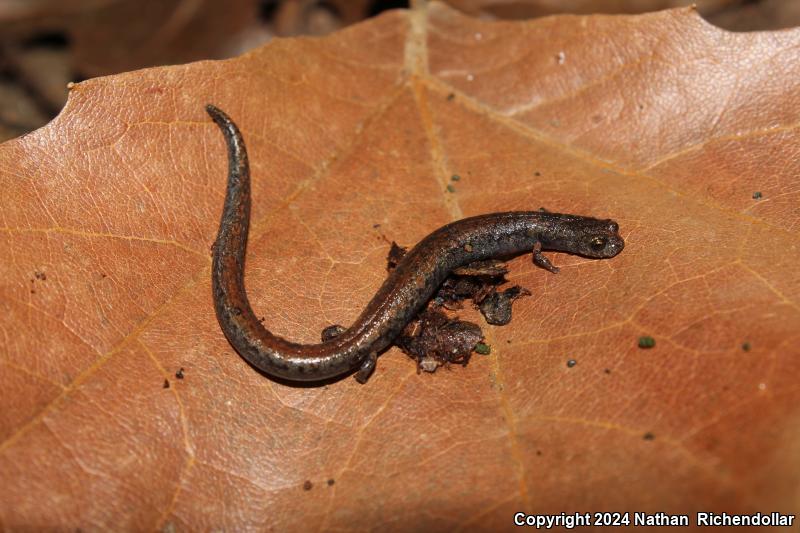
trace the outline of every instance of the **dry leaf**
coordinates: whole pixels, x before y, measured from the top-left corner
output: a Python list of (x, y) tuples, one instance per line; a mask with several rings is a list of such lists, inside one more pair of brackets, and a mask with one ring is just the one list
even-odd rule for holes
[[(719, 31), (686, 9), (641, 16), (561, 16), (527, 22), (480, 22), (435, 3), (412, 12), (391, 12), (322, 39), (283, 39), (237, 59), (139, 71), (77, 84), (64, 111), (49, 126), (0, 147), (3, 237), (0, 296), (0, 524), (13, 530), (24, 526), (93, 529), (362, 530), (382, 522), (384, 530), (512, 529), (514, 512), (666, 511), (797, 512), (800, 486), (798, 244), (798, 31), (738, 35)], [(209, 249), (217, 229), (225, 183), (226, 159), (222, 136), (203, 111), (205, 103), (216, 103), (238, 122), (248, 143), (254, 178), (253, 224), (246, 276), (253, 306), (273, 331), (299, 341), (314, 342), (325, 325), (350, 322), (383, 280), (388, 239), (411, 245), (443, 223), (476, 213), (540, 208), (616, 219), (627, 241), (622, 255), (598, 261), (550, 253), (562, 273), (554, 275), (532, 266), (528, 255), (512, 260), (509, 278), (534, 294), (517, 302), (510, 326), (484, 329), (494, 350), (465, 367), (423, 376), (397, 349), (385, 353), (367, 386), (348, 379), (323, 387), (287, 387), (256, 373), (226, 344), (211, 305)], [(657, 343), (650, 351), (637, 348), (638, 337), (650, 335)]]
[(112, 2), (91, 0), (34, 0), (0, 5), (0, 34), (5, 38), (55, 33), (67, 36), (71, 42), (72, 68), (85, 76), (94, 76), (160, 64), (184, 62), (205, 57), (225, 57), (246, 38), (242, 33), (254, 24), (257, 9), (256, 0), (230, 0), (223, 2), (208, 0), (116, 0)]
[[(578, 13), (582, 14), (601, 13), (641, 13), (649, 11), (687, 6), (693, 3), (689, 0), (447, 0), (447, 4), (473, 16), (494, 16), (504, 18), (519, 18), (540, 16), (563, 13)], [(697, 0), (694, 4), (700, 12), (706, 12), (718, 10), (727, 7), (734, 7), (744, 0)]]

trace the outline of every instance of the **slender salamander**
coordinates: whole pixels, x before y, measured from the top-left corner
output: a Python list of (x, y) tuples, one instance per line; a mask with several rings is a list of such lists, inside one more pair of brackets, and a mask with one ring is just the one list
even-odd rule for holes
[(213, 250), (212, 287), (216, 314), (222, 330), (233, 347), (247, 362), (270, 375), (294, 381), (317, 381), (337, 376), (356, 369), (355, 378), (363, 384), (374, 370), (378, 354), (389, 346), (406, 325), (423, 307), (441, 284), (454, 269), (479, 260), (531, 251), (535, 265), (555, 273), (559, 270), (540, 252), (544, 250), (562, 251), (592, 258), (610, 258), (621, 252), (625, 243), (618, 233), (618, 224), (611, 220), (538, 211), (525, 211), (494, 213), (471, 217), (448, 224), (429, 234), (404, 256), (351, 327), (328, 336), (319, 344), (298, 344), (274, 335), (264, 327), (254, 313), (246, 295), (243, 273), (251, 203), (249, 165), (243, 138), (237, 127), (224, 112), (209, 103), (205, 109), (223, 132), (227, 144), (229, 164), (227, 189), (219, 231)]

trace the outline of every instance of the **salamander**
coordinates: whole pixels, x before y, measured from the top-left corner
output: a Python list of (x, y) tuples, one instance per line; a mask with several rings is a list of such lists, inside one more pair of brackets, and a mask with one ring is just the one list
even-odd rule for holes
[(228, 181), (222, 216), (212, 255), (212, 291), (216, 315), (221, 328), (229, 342), (248, 363), (271, 376), (293, 381), (318, 381), (339, 376), (355, 370), (355, 378), (361, 383), (365, 383), (375, 368), (378, 354), (391, 345), (394, 339), (425, 305), (437, 289), (454, 269), (480, 260), (531, 251), (534, 264), (556, 274), (559, 270), (542, 254), (543, 250), (566, 252), (590, 258), (611, 258), (623, 251), (624, 241), (614, 220), (539, 211), (500, 212), (473, 216), (444, 225), (431, 233), (405, 254), (352, 325), (348, 328), (327, 328), (322, 342), (317, 344), (298, 344), (274, 335), (264, 327), (252, 310), (244, 287), (244, 263), (250, 216), (251, 196), (249, 164), (243, 137), (237, 126), (223, 111), (210, 104), (205, 109), (224, 134), (228, 152)]

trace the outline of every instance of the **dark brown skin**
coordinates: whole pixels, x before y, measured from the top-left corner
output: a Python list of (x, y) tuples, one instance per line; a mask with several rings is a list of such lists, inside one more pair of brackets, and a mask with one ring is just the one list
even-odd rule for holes
[(373, 372), (378, 354), (389, 346), (406, 325), (425, 305), (440, 285), (454, 269), (480, 260), (532, 251), (534, 264), (555, 273), (559, 271), (540, 251), (545, 250), (563, 251), (592, 258), (610, 258), (622, 251), (624, 244), (615, 221), (538, 211), (493, 213), (468, 218), (445, 225), (427, 236), (405, 255), (351, 327), (346, 329), (328, 330), (322, 343), (307, 345), (293, 343), (270, 333), (254, 314), (245, 292), (243, 271), (251, 205), (249, 167), (244, 141), (238, 129), (225, 113), (212, 105), (206, 105), (207, 111), (223, 132), (229, 151), (229, 171), (227, 191), (218, 236), (213, 248), (212, 289), (217, 318), (226, 337), (241, 356), (252, 365), (270, 375), (294, 381), (320, 381), (357, 369), (355, 378), (363, 384)]

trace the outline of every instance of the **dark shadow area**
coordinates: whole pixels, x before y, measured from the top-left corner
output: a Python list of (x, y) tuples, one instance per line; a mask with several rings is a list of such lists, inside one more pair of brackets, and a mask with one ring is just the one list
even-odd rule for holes
[(371, 3), (366, 15), (370, 17), (374, 16), (384, 11), (394, 9), (405, 8), (409, 8), (409, 2), (401, 0), (376, 0)]

